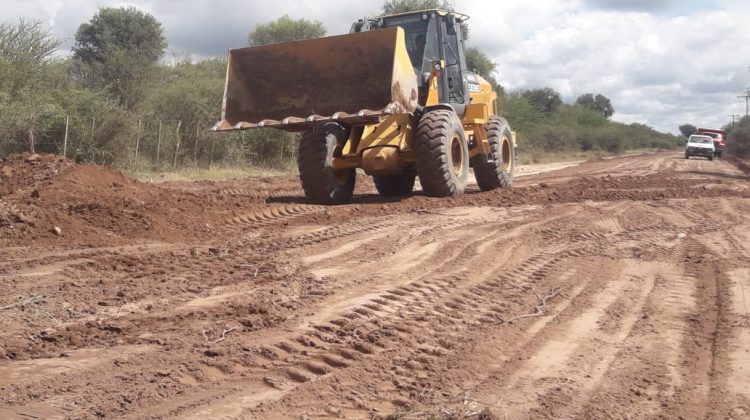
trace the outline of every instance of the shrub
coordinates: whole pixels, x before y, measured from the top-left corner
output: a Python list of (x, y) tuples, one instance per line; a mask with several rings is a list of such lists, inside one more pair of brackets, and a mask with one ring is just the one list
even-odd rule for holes
[(729, 134), (727, 141), (727, 152), (733, 155), (741, 157), (750, 157), (750, 117), (746, 116), (739, 121), (739, 123), (735, 125)]

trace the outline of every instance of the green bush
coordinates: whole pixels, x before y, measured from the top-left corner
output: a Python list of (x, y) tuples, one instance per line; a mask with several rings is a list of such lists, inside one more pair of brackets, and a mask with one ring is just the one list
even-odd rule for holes
[(648, 126), (641, 124), (625, 124), (609, 121), (602, 113), (580, 105), (563, 104), (548, 116), (540, 112), (524, 97), (518, 94), (510, 94), (500, 98), (501, 114), (508, 119), (512, 129), (516, 131), (519, 142), (519, 151), (529, 156), (538, 156), (544, 153), (554, 154), (584, 152), (600, 152), (610, 154), (618, 154), (629, 150), (650, 148), (663, 149), (672, 149), (680, 147), (684, 142), (682, 138), (669, 134), (661, 133)]
[(750, 117), (745, 116), (741, 119), (731, 130), (728, 136), (726, 148), (728, 153), (740, 157), (750, 157)]

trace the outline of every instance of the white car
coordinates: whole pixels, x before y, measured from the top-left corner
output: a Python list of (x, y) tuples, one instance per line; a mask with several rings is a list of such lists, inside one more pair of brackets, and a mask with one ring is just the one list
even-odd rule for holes
[(705, 157), (712, 161), (715, 153), (713, 138), (707, 135), (691, 135), (687, 142), (685, 150), (685, 159), (688, 159), (692, 156), (700, 156)]

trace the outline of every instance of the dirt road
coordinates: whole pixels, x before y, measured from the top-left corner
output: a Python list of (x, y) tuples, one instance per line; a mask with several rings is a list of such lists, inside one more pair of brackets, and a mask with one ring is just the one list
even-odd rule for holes
[(457, 418), (465, 417), (504, 418), (747, 418), (750, 414), (750, 213), (750, 178), (724, 161), (686, 160), (672, 152), (602, 160), (519, 177), (513, 189), (440, 200), (417, 196), (386, 201), (373, 194), (372, 183), (361, 181), (354, 204), (327, 208), (305, 203), (295, 179), (280, 178), (220, 183), (146, 184), (128, 180), (115, 172), (50, 158), (8, 158), (0, 166), (0, 418), (385, 418)]

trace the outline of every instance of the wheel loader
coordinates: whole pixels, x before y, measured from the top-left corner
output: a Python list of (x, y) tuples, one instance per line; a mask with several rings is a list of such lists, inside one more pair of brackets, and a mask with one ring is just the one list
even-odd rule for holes
[(417, 175), (425, 195), (437, 197), (460, 195), (465, 191), (470, 166), (482, 191), (512, 185), (515, 162), (515, 136), (506, 120), (498, 116), (497, 94), (483, 77), (467, 68), (462, 28), (469, 16), (441, 10), (425, 10), (356, 21), (349, 34), (270, 45), (233, 49), (229, 52), (222, 118), (213, 128), (217, 132), (267, 127), (302, 133), (299, 145), (298, 164), (302, 187), (308, 199), (321, 204), (347, 203), (353, 195), (357, 168), (372, 176), (378, 192), (385, 196), (403, 196), (412, 192)]

